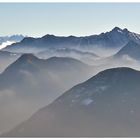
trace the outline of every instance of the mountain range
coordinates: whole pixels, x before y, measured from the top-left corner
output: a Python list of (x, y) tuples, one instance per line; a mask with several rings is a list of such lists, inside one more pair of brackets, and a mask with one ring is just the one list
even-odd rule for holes
[(46, 50), (50, 50), (54, 49), (54, 50), (67, 48), (70, 49), (78, 49), (87, 51), (92, 50), (92, 52), (98, 50), (99, 48), (106, 49), (119, 49), (126, 45), (129, 41), (133, 41), (139, 44), (140, 42), (140, 35), (129, 31), (126, 29), (121, 29), (117, 27), (116, 27), (110, 31), (111, 32), (102, 33), (98, 35), (94, 35), (81, 37), (71, 36), (66, 37), (62, 36), (49, 35), (49, 34), (42, 37), (41, 38), (25, 37), (21, 42), (15, 43), (6, 47), (4, 50), (8, 51), (17, 52), (27, 52), (25, 53), (33, 52), (31, 53), (35, 52), (35, 53)]
[(139, 120), (140, 116), (139, 105), (139, 100), (140, 67), (140, 35), (129, 31), (127, 28), (123, 29), (116, 27), (111, 30), (111, 31), (95, 35), (79, 37), (73, 36), (57, 36), (48, 34), (42, 37), (38, 38), (19, 36), (7, 37), (8, 41), (15, 40), (12, 44), (0, 50), (0, 115), (0, 133), (7, 137), (122, 137), (140, 137), (139, 133), (140, 125)]
[(123, 48), (114, 55), (116, 57), (120, 57), (127, 56), (131, 58), (136, 60), (140, 60), (140, 44), (137, 43), (133, 41), (129, 41)]

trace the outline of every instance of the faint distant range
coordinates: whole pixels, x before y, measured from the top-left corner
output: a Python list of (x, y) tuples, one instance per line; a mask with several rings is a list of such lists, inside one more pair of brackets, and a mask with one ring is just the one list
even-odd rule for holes
[(4, 50), (12, 52), (16, 52), (35, 53), (40, 53), (46, 51), (46, 54), (51, 52), (53, 51), (57, 53), (59, 51), (58, 50), (63, 52), (64, 50), (67, 51), (72, 49), (72, 51), (76, 50), (80, 51), (89, 52), (93, 54), (91, 55), (98, 56), (106, 56), (114, 54), (118, 51), (129, 42), (132, 41), (136, 42), (136, 43), (140, 44), (140, 34), (135, 33), (131, 32), (127, 29), (122, 29), (118, 27), (116, 27), (111, 30), (111, 31), (99, 34), (100, 35), (95, 35), (80, 37), (72, 36), (64, 37), (66, 36), (61, 36), (49, 35), (49, 34), (39, 38), (27, 37), (24, 38), (21, 42), (15, 43), (4, 48)]
[(10, 45), (17, 42), (19, 42), (26, 36), (20, 35), (14, 35), (10, 36), (1, 36), (0, 39), (0, 49), (2, 49), (6, 47), (8, 45)]

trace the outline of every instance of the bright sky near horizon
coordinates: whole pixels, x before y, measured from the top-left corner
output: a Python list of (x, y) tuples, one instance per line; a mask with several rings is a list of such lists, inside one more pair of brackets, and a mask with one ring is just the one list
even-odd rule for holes
[(63, 35), (65, 36), (70, 35), (82, 36), (86, 35), (99, 34), (99, 33), (109, 31), (116, 26), (123, 28), (127, 28), (131, 31), (138, 33), (140, 33), (140, 3), (0, 3), (0, 36), (16, 34), (20, 34), (37, 37), (42, 36), (46, 34)]

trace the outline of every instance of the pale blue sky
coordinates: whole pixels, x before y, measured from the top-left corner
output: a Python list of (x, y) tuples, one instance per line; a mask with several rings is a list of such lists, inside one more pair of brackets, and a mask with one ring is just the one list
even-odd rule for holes
[(22, 34), (32, 36), (42, 36), (46, 34), (65, 35), (75, 35), (79, 36), (95, 34), (101, 33), (101, 32), (110, 30), (116, 26), (123, 28), (127, 28), (132, 31), (140, 33), (140, 3), (113, 3), (57, 3), (25, 3), (15, 4), (17, 3), (8, 4), (0, 3), (0, 36), (7, 35), (18, 34)]

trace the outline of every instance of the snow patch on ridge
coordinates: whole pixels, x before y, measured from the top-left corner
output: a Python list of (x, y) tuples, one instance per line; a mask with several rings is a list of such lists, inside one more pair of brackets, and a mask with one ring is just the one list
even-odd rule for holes
[(89, 98), (86, 98), (88, 99), (84, 99), (82, 102), (82, 105), (86, 105), (87, 106), (93, 102), (93, 100)]
[(14, 43), (16, 42), (14, 41), (7, 41), (5, 42), (4, 42), (0, 45), (0, 49), (2, 49), (9, 45), (13, 44)]

